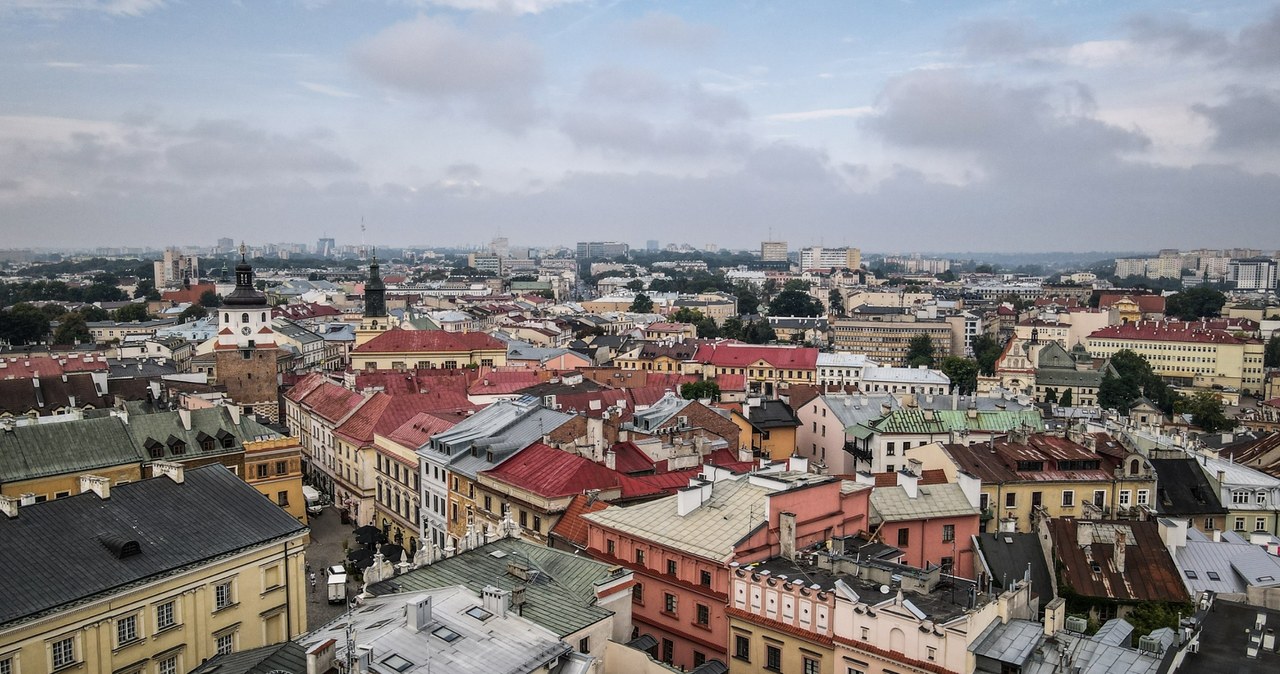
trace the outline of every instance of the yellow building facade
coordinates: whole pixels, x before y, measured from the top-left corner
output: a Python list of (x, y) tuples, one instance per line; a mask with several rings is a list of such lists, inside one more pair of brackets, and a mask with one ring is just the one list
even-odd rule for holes
[(302, 450), (300, 440), (296, 437), (284, 437), (272, 439), (245, 442), (245, 481), (301, 522), (306, 522), (306, 505), (302, 490)]

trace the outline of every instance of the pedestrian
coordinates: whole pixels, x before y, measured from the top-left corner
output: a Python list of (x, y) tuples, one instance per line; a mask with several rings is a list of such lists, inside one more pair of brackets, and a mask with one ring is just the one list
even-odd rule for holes
[(314, 572), (311, 572), (309, 578), (310, 576), (310, 582), (311, 586), (312, 594), (314, 594), (316, 587), (316, 576)]
[(306, 562), (306, 571), (308, 574), (315, 575), (313, 574), (312, 573), (312, 566), (310, 562), (308, 562), (310, 561)]

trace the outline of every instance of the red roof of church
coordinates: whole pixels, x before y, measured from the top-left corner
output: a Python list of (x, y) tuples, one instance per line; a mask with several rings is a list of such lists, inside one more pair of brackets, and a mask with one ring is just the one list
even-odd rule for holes
[(460, 333), (435, 330), (404, 330), (396, 328), (383, 333), (375, 337), (368, 342), (354, 349), (353, 353), (406, 353), (440, 351), (506, 350), (505, 344), (489, 335), (479, 332)]

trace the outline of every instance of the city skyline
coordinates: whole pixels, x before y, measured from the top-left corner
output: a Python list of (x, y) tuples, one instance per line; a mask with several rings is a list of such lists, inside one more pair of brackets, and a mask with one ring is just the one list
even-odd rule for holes
[(0, 84), (10, 94), (0, 112), (0, 226), (12, 247), (159, 246), (175, 240), (256, 239), (361, 241), (361, 218), (369, 241), (438, 246), (479, 245), (502, 235), (521, 245), (621, 239), (639, 248), (649, 239), (750, 250), (764, 240), (788, 240), (791, 250), (819, 245), (877, 251), (1129, 251), (1210, 246), (1280, 249), (1280, 96), (1272, 85), (1280, 65), (1280, 9), (1268, 3), (1071, 3), (1021, 6), (979, 2), (881, 5), (754, 3), (748, 7), (558, 0), (453, 0), (373, 3), (305, 2), (219, 7), (141, 0), (66, 2), (0, 1)]

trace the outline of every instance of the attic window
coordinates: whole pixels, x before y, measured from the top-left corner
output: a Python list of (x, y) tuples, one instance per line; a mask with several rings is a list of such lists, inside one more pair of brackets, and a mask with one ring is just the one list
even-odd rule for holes
[(144, 447), (148, 450), (150, 457), (154, 459), (159, 459), (164, 457), (164, 445), (152, 438), (148, 438), (144, 443)]
[(1208, 571), (1206, 574), (1210, 580), (1216, 581), (1220, 581), (1221, 579), (1220, 575), (1214, 571)]
[(102, 534), (97, 537), (98, 542), (106, 548), (118, 559), (122, 559), (141, 554), (141, 548), (139, 543), (135, 540), (131, 540), (110, 534)]
[(1188, 579), (1197, 579), (1198, 577), (1196, 571), (1187, 569), (1189, 570), (1185, 570), (1185, 574)]
[(1266, 576), (1261, 576), (1257, 578), (1257, 582), (1274, 582), (1276, 577), (1269, 575), (1264, 575)]
[(471, 608), (466, 611), (466, 614), (482, 622), (487, 620), (493, 616), (491, 612), (484, 609), (481, 607), (477, 606)]

